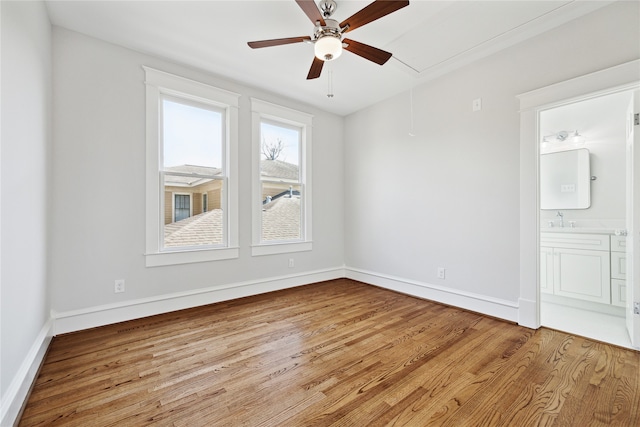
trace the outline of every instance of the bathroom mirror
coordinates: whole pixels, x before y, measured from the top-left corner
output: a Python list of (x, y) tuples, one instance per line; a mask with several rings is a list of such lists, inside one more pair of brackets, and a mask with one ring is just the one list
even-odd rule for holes
[(540, 156), (540, 209), (586, 209), (590, 207), (590, 194), (591, 178), (589, 152), (586, 148), (542, 154)]

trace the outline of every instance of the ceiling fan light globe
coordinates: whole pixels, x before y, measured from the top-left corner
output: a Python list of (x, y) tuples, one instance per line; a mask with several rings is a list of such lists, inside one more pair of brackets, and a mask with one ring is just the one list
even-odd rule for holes
[(329, 61), (333, 60), (337, 58), (341, 55), (342, 51), (342, 41), (337, 37), (328, 35), (319, 38), (314, 45), (314, 52), (316, 57), (321, 60), (325, 61)]

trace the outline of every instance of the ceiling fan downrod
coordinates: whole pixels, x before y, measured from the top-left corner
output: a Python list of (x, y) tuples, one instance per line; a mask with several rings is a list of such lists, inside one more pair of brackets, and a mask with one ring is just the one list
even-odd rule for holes
[(325, 19), (331, 17), (337, 8), (337, 3), (333, 0), (324, 0), (320, 3), (319, 7), (321, 11), (323, 16)]

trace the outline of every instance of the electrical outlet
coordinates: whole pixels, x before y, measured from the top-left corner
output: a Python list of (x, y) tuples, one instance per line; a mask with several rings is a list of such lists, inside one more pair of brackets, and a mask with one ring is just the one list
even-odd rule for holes
[(116, 293), (120, 293), (125, 292), (125, 280), (123, 279), (119, 279), (115, 280), (114, 292)]
[(293, 258), (289, 258), (288, 262), (288, 266), (289, 268), (293, 268), (294, 266), (294, 260)]
[(439, 279), (445, 279), (445, 268), (441, 267), (439, 267), (437, 271), (437, 275)]

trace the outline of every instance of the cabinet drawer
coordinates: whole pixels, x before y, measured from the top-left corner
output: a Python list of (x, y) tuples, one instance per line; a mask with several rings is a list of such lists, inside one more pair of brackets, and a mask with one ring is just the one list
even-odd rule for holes
[(568, 233), (552, 233), (544, 232), (540, 234), (540, 242), (541, 246), (560, 248), (567, 248), (593, 250), (610, 251), (610, 235), (604, 234), (590, 234)]
[(626, 252), (626, 236), (620, 236), (612, 235), (611, 238), (611, 251), (614, 252)]
[(615, 306), (626, 307), (626, 281), (617, 279), (611, 279), (611, 304)]
[(611, 252), (611, 278), (614, 279), (622, 279), (622, 280), (626, 279), (626, 253), (622, 252)]

